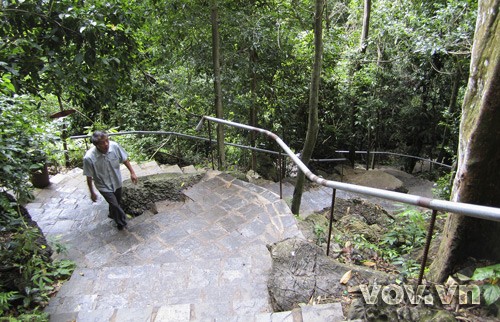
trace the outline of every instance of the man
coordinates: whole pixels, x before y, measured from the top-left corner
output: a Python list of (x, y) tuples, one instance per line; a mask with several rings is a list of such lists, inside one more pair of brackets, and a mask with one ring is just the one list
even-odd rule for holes
[(109, 217), (115, 221), (119, 230), (123, 230), (127, 226), (126, 215), (120, 205), (122, 189), (122, 178), (120, 170), (120, 164), (123, 163), (130, 172), (132, 183), (137, 184), (138, 179), (128, 159), (128, 155), (122, 147), (117, 143), (109, 140), (107, 133), (99, 131), (93, 133), (91, 140), (94, 146), (87, 151), (83, 159), (83, 173), (87, 178), (87, 183), (89, 188), (91, 200), (94, 202), (98, 199), (93, 187), (93, 181), (96, 188), (109, 204)]

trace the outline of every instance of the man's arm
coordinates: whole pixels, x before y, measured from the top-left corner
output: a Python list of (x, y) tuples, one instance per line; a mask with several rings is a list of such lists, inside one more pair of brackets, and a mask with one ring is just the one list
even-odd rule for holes
[(127, 168), (130, 172), (131, 177), (131, 181), (135, 184), (137, 184), (138, 180), (138, 179), (135, 173), (133, 168), (128, 159), (123, 162), (123, 163)]
[(92, 177), (87, 176), (87, 184), (90, 192), (91, 200), (94, 202), (98, 201), (97, 200), (97, 195), (94, 191), (93, 186), (93, 181)]

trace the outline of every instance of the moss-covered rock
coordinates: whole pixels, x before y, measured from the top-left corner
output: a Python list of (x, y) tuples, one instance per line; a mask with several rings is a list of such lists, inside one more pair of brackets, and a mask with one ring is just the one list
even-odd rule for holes
[(154, 208), (154, 203), (163, 200), (182, 201), (186, 198), (182, 191), (201, 180), (202, 174), (195, 173), (191, 174), (163, 173), (141, 177), (135, 186), (130, 180), (124, 180), (122, 196), (122, 205), (125, 212), (135, 216), (141, 215), (145, 210)]

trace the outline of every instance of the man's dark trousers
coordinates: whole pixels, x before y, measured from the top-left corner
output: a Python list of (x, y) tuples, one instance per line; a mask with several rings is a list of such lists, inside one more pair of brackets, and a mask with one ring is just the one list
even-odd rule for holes
[(100, 192), (109, 205), (109, 212), (110, 216), (117, 224), (118, 228), (124, 228), (127, 224), (126, 219), (126, 215), (120, 205), (121, 201), (122, 188), (118, 188), (115, 192)]

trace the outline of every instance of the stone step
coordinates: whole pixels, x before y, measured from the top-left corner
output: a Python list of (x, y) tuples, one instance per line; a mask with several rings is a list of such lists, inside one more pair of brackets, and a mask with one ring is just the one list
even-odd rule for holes
[(343, 314), (341, 303), (326, 303), (328, 304), (304, 305), (300, 305), (300, 307), (290, 311), (266, 313), (260, 314), (255, 317), (254, 322), (336, 322), (345, 321)]
[[(198, 308), (199, 304), (184, 303), (186, 304), (180, 304), (156, 306), (114, 307), (109, 307), (93, 310), (85, 307), (81, 310), (77, 312), (61, 312), (51, 314), (50, 322), (74, 320), (79, 322), (92, 321), (114, 321), (125, 322), (146, 321), (157, 322), (174, 321), (178, 322), (214, 321), (231, 321), (225, 317), (218, 316), (214, 319), (209, 318), (208, 316), (199, 312)], [(341, 303), (327, 303), (329, 304), (303, 305), (291, 311), (263, 313), (253, 316), (242, 316), (237, 321), (254, 322), (337, 322), (346, 321), (343, 316)]]
[[(302, 322), (343, 321), (341, 305), (304, 306), (293, 311), (272, 313), (267, 286), (267, 277), (272, 264), (266, 245), (291, 237), (302, 235), (286, 203), (269, 190), (216, 171), (207, 171), (201, 181), (183, 191), (187, 197), (184, 202), (161, 201), (157, 203), (157, 214), (146, 211), (143, 215), (130, 219), (128, 230), (118, 231), (107, 217), (107, 204), (100, 198), (96, 204), (89, 200), (86, 182), (81, 169), (76, 169), (67, 175), (55, 177), (53, 185), (41, 193), (29, 209), (35, 213), (45, 235), (49, 237), (61, 237), (60, 241), (68, 246), (68, 253), (60, 257), (75, 260), (78, 268), (51, 301), (47, 309), (51, 321), (175, 321), (291, 321)], [(194, 167), (160, 166), (154, 162), (132, 164), (138, 176), (167, 172), (180, 174), (198, 172)], [(124, 179), (128, 171), (124, 168)]]

